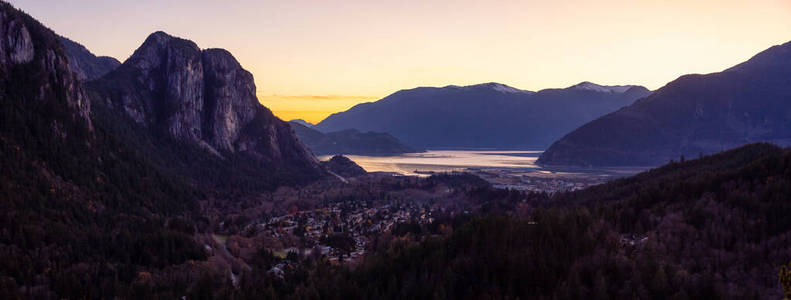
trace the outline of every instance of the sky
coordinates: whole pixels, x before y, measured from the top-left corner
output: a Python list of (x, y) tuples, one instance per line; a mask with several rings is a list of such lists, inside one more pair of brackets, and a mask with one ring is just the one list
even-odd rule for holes
[(375, 101), (398, 90), (424, 86), (467, 85), (488, 82), (497, 82), (528, 90), (567, 87), (586, 80), (600, 84), (639, 84), (654, 90), (683, 74), (717, 72), (743, 61), (771, 46), (791, 41), (791, 0), (696, 0), (500, 1), (372, 1), (368, 0), (318, 1), (287, 0), (283, 1), (136, 0), (132, 1), (82, 0), (9, 0), (12, 4), (36, 18), (56, 32), (84, 45), (96, 54), (112, 56), (122, 61), (129, 57), (149, 34), (158, 30), (195, 41), (201, 48), (226, 48), (255, 76), (259, 100), (283, 120), (302, 118), (316, 123), (331, 113), (345, 110), (357, 103)]

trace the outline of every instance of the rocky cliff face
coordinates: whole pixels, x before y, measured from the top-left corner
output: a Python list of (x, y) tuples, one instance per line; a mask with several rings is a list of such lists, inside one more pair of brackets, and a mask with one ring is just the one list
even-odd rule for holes
[(256, 88), (251, 74), (243, 68), (229, 52), (221, 49), (201, 50), (194, 42), (171, 36), (163, 32), (157, 32), (150, 35), (139, 49), (117, 69), (101, 79), (90, 85), (99, 92), (102, 101), (112, 108), (122, 112), (138, 123), (158, 132), (166, 133), (179, 139), (194, 142), (220, 156), (242, 153), (276, 165), (304, 167), (315, 171), (320, 169), (318, 162), (295, 137), (288, 124), (278, 119), (266, 108), (259, 103), (255, 94)]
[(3, 98), (21, 105), (34, 106), (38, 109), (56, 110), (62, 105), (69, 116), (52, 120), (52, 129), (60, 135), (65, 135), (63, 122), (75, 122), (85, 124), (88, 128), (92, 128), (90, 117), (90, 104), (76, 77), (70, 70), (68, 58), (54, 33), (29, 16), (15, 9), (6, 3), (0, 2), (0, 88)]
[[(204, 67), (205, 93), (205, 106), (207, 110), (207, 116), (204, 120), (203, 128), (207, 138), (213, 146), (219, 149), (235, 150), (234, 142), (238, 139), (243, 126), (250, 123), (256, 116), (259, 110), (264, 114), (271, 114), (260, 105), (255, 94), (255, 87), (252, 74), (243, 69), (230, 53), (221, 49), (208, 49), (203, 52), (202, 59)], [(274, 118), (270, 121), (275, 122)]]
[(201, 118), (204, 102), (203, 94), (204, 90), (203, 69), (200, 49), (193, 42), (171, 37), (160, 31), (149, 36), (140, 48), (116, 71), (108, 75), (108, 86), (118, 94), (108, 104), (119, 106), (138, 123), (160, 127), (174, 136), (199, 141), (201, 140)]

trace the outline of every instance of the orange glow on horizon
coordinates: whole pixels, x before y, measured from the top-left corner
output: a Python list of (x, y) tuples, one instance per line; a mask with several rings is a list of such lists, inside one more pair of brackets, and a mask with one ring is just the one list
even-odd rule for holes
[(279, 118), (284, 121), (288, 121), (296, 119), (301, 119), (315, 125), (316, 124), (330, 115), (338, 111), (333, 110), (319, 111), (313, 111), (301, 110), (297, 111), (279, 110), (273, 110), (272, 112)]
[(345, 110), (359, 103), (378, 100), (379, 97), (369, 96), (324, 95), (262, 95), (260, 92), (257, 96), (260, 102), (267, 107), (278, 117), (283, 120), (287, 121), (295, 119), (302, 119), (311, 123), (316, 124), (331, 114), (336, 112)]

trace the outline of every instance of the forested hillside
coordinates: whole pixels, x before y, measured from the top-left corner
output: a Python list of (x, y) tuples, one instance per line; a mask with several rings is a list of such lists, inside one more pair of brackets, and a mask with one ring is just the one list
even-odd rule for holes
[(56, 35), (36, 21), (5, 3), (0, 3), (0, 30), (14, 36), (13, 42), (0, 46), (0, 126), (0, 242), (0, 298), (100, 298), (131, 293), (131, 283), (141, 271), (161, 268), (193, 259), (202, 259), (207, 256), (193, 240), (194, 227), (187, 217), (197, 210), (197, 200), (202, 197), (199, 192), (153, 168), (146, 158), (126, 146), (114, 135), (90, 120), (90, 106), (75, 74), (71, 72), (66, 54)]
[[(779, 299), (783, 295), (777, 279), (778, 269), (791, 259), (791, 225), (788, 217), (791, 207), (787, 194), (791, 186), (791, 151), (764, 144), (757, 144), (691, 161), (675, 162), (655, 170), (578, 192), (552, 196), (487, 192), (483, 189), (469, 192), (500, 204), (503, 209), (489, 210), (487, 216), (440, 221), (432, 226), (413, 228), (379, 242), (363, 263), (352, 270), (334, 267), (310, 258), (303, 259), (310, 269), (299, 268), (285, 280), (254, 275), (248, 278), (254, 282), (231, 294), (280, 297), (328, 299), (361, 298), (392, 299), (460, 298), (479, 299), (524, 298), (553, 299)], [(520, 215), (525, 203), (533, 207)], [(456, 228), (449, 236), (441, 233), (450, 228)]]

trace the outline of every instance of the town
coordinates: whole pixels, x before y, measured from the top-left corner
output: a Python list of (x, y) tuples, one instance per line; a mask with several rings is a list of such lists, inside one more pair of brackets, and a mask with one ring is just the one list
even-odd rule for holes
[(358, 259), (364, 256), (367, 246), (371, 240), (384, 232), (388, 233), (403, 234), (410, 230), (409, 226), (421, 226), (431, 224), (434, 220), (434, 214), (442, 211), (438, 205), (423, 204), (414, 202), (393, 201), (380, 206), (368, 206), (366, 202), (346, 202), (334, 203), (327, 207), (287, 214), (270, 218), (266, 222), (255, 225), (256, 235), (261, 235), (275, 239), (281, 242), (284, 247), (274, 252), (283, 256), (293, 252), (300, 255), (311, 255), (315, 252), (328, 257), (331, 262), (348, 262), (353, 263)]
[[(243, 235), (267, 241), (263, 243), (276, 256), (284, 259), (285, 264), (289, 255), (305, 256), (318, 255), (327, 257), (333, 263), (352, 265), (361, 261), (373, 241), (384, 234), (402, 236), (411, 232), (419, 233), (421, 229), (431, 225), (438, 218), (470, 213), (473, 205), (464, 205), (464, 201), (458, 201), (458, 195), (453, 196), (451, 190), (444, 191), (440, 188), (426, 196), (412, 191), (397, 195), (390, 195), (367, 201), (352, 200), (317, 201), (313, 207), (298, 207), (294, 205), (277, 213), (260, 215), (242, 229)], [(425, 175), (450, 175), (471, 174), (486, 181), (495, 188), (525, 192), (544, 193), (550, 195), (558, 192), (573, 191), (605, 182), (617, 177), (611, 174), (601, 174), (593, 177), (589, 174), (569, 173), (543, 173), (513, 169), (478, 169), (470, 168), (463, 172), (433, 173)], [(361, 185), (372, 177), (378, 180), (414, 180), (415, 177), (398, 175), (393, 173), (382, 173), (356, 178), (356, 185)], [(457, 199), (453, 201), (439, 201), (443, 197)], [(311, 194), (308, 190), (288, 192)], [(273, 272), (279, 273), (283, 266), (273, 268)], [(437, 197), (434, 193), (440, 193), (442, 197)]]

